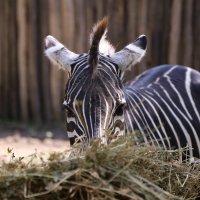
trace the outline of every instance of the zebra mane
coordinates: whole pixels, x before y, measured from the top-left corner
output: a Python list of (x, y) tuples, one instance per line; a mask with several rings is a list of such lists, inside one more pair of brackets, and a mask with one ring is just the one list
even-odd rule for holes
[(90, 46), (88, 63), (91, 67), (92, 71), (92, 76), (93, 78), (96, 70), (96, 67), (98, 63), (98, 57), (99, 53), (100, 53), (104, 55), (112, 55), (115, 51), (114, 47), (106, 40), (106, 36), (108, 23), (108, 17), (104, 17), (103, 19), (94, 26), (92, 32), (90, 36)]

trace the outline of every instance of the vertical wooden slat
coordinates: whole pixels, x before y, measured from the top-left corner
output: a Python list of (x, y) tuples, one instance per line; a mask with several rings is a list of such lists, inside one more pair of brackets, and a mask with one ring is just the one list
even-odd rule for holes
[(112, 38), (113, 43), (114, 43), (118, 50), (122, 48), (125, 44), (125, 38), (123, 37), (124, 31), (123, 17), (124, 13), (124, 8), (123, 1), (119, 0), (109, 0), (108, 3), (108, 9), (110, 10), (109, 14), (110, 20), (110, 29), (108, 33), (109, 37)]
[(169, 63), (174, 64), (178, 62), (178, 58), (179, 44), (181, 29), (181, 15), (182, 5), (182, 1), (178, 0), (173, 0), (172, 8), (171, 25), (170, 36), (169, 53)]
[[(11, 43), (11, 39), (12, 31), (11, 33), (10, 28), (8, 29), (7, 27), (7, 36), (8, 40), (6, 42), (6, 54), (10, 56), (8, 57), (6, 57), (6, 65), (5, 70), (6, 68), (6, 75), (5, 73), (6, 79), (6, 86), (7, 84), (6, 91), (6, 105), (7, 109), (6, 110), (7, 114), (7, 118), (12, 120), (12, 104), (11, 106), (12, 101), (11, 96), (10, 87), (12, 87), (11, 78), (12, 71), (11, 62), (12, 50), (10, 50)], [(7, 19), (6, 23), (9, 24), (11, 24), (11, 13), (13, 12), (11, 6), (11, 0), (8, 0), (7, 3), (7, 9), (6, 7), (7, 13)]]
[(152, 12), (153, 12), (153, 29), (151, 37), (150, 35), (152, 41), (152, 45), (153, 51), (150, 52), (151, 55), (153, 59), (153, 63), (151, 64), (155, 65), (157, 62), (157, 64), (161, 64), (162, 60), (161, 62), (162, 48), (165, 48), (161, 46), (162, 44), (162, 34), (163, 28), (162, 29), (163, 18), (163, 9), (162, 2), (158, 0), (154, 0), (155, 3), (154, 4)]
[(75, 34), (75, 20), (74, 5), (73, 0), (61, 0), (61, 7), (62, 21), (61, 21), (63, 29), (62, 30), (63, 40), (64, 42), (70, 50), (74, 51), (74, 44), (76, 39)]
[(75, 21), (74, 19), (75, 25), (75, 32), (81, 37), (76, 37), (75, 44), (75, 50), (79, 52), (77, 53), (82, 53), (86, 50), (85, 45), (88, 43), (85, 40), (85, 34), (86, 36), (85, 28), (86, 24), (85, 22), (86, 14), (84, 14), (88, 11), (85, 11), (84, 6), (85, 8), (84, 1), (82, 0), (74, 0), (74, 11)]
[(84, 42), (85, 37), (84, 39), (85, 33), (85, 23), (84, 12), (83, 5), (84, 7), (83, 0), (74, 0), (75, 4), (76, 21), (77, 28), (78, 32), (77, 32), (79, 36), (77, 37), (76, 38), (77, 48), (79, 52), (83, 52), (84, 50), (85, 40)]
[[(60, 83), (61, 75), (61, 71), (59, 71), (57, 67), (53, 66), (50, 69), (50, 79), (51, 93), (52, 105), (53, 115), (56, 120), (60, 120), (61, 114), (61, 107), (62, 99), (60, 89), (61, 91), (61, 81)], [(49, 32), (57, 38), (61, 38), (60, 25), (60, 16), (59, 18), (60, 10), (60, 3), (59, 1), (49, 0), (49, 14), (50, 12), (49, 19)]]
[[(127, 21), (126, 24), (126, 34), (125, 32), (126, 40), (126, 44), (127, 44), (134, 41), (138, 35), (137, 25), (138, 23), (138, 19), (137, 21), (138, 15), (138, 7), (139, 1), (137, 0), (128, 0), (127, 3), (127, 11), (126, 15), (127, 19), (123, 19)], [(138, 72), (138, 66), (136, 65), (131, 69), (131, 73), (130, 71), (125, 74), (126, 79), (132, 79)]]
[(3, 107), (2, 109), (6, 118), (9, 118), (9, 112), (10, 110), (9, 103), (11, 103), (9, 97), (9, 69), (8, 65), (9, 61), (9, 49), (8, 45), (9, 39), (9, 26), (8, 28), (7, 24), (9, 20), (9, 1), (6, 1), (5, 4), (5, 8), (4, 6), (5, 12), (5, 16), (4, 27), (4, 36), (6, 39), (4, 41), (4, 55), (2, 56), (6, 56), (4, 58), (3, 69), (3, 73), (4, 91), (3, 96), (4, 100)]
[[(80, 28), (79, 24), (80, 22), (78, 10), (77, 8), (78, 0), (74, 0), (73, 2), (74, 4), (73, 8), (75, 9), (73, 11), (75, 15), (74, 21), (75, 27), (75, 31), (76, 35), (78, 33), (80, 33)], [(75, 45), (75, 50), (76, 52), (80, 52), (80, 48), (79, 44), (80, 44), (78, 37), (76, 37), (76, 41), (74, 45)]]
[(11, 99), (11, 116), (13, 120), (15, 120), (19, 118), (19, 100), (18, 89), (19, 91), (18, 79), (17, 60), (17, 55), (16, 57), (17, 51), (17, 45), (13, 45), (17, 43), (17, 40), (16, 35), (17, 37), (16, 30), (17, 30), (16, 25), (16, 10), (17, 2), (15, 1), (11, 1), (11, 3), (10, 7), (12, 11), (11, 13), (10, 11), (11, 16), (10, 27), (10, 35), (11, 33), (10, 40), (10, 45), (8, 45), (13, 47), (8, 49), (10, 50), (10, 65), (9, 67), (11, 68), (10, 79), (10, 87), (14, 89), (13, 90), (10, 97)]
[[(74, 10), (74, 5), (73, 0), (61, 0), (61, 16), (62, 34), (61, 32), (63, 41), (67, 48), (71, 50), (72, 51), (74, 51), (75, 42), (75, 22), (74, 24), (75, 13), (73, 12)], [(69, 77), (67, 73), (65, 72), (63, 72), (64, 77), (63, 79), (62, 86), (63, 84), (61, 91), (61, 98), (64, 98), (64, 88)]]
[(98, 1), (96, 2), (97, 4), (97, 16), (98, 20), (104, 19), (103, 18), (106, 13), (104, 11), (104, 2), (102, 1)]
[(193, 64), (192, 64), (196, 69), (200, 70), (200, 58), (199, 54), (200, 50), (200, 23), (199, 25), (200, 19), (200, 1), (196, 0), (194, 1), (193, 12), (193, 30), (194, 28), (193, 34), (194, 32), (193, 38), (194, 36), (193, 41)]
[(137, 30), (136, 30), (137, 28), (136, 23), (137, 25), (136, 19), (138, 11), (137, 6), (138, 8), (138, 0), (128, 0), (127, 11), (127, 20), (126, 18), (127, 22), (127, 42), (131, 42), (132, 41), (136, 38), (137, 34)]
[(83, 18), (84, 22), (83, 33), (83, 51), (84, 53), (88, 51), (89, 37), (88, 31), (87, 29), (86, 14), (87, 13), (86, 10), (87, 6), (86, 8), (86, 0), (82, 0)]
[(28, 100), (27, 93), (27, 80), (26, 82), (27, 76), (27, 72), (26, 65), (27, 67), (26, 58), (26, 51), (27, 45), (26, 47), (27, 42), (26, 33), (26, 0), (18, 0), (17, 3), (17, 12), (18, 32), (18, 65), (19, 79), (19, 83), (20, 103), (20, 109), (21, 119), (24, 121), (28, 120), (28, 109), (27, 98)]
[(147, 0), (142, 0), (140, 1), (141, 5), (140, 3), (139, 15), (139, 19), (138, 30), (139, 34), (142, 34), (146, 32), (147, 26), (147, 19), (146, 21), (147, 17), (147, 11), (148, 7), (146, 6), (148, 6), (147, 2), (148, 4)]
[(91, 8), (91, 4), (93, 4), (92, 0), (85, 0), (86, 6), (86, 20), (85, 18), (86, 22), (86, 35), (88, 35), (88, 43), (86, 47), (88, 50), (89, 46), (89, 35), (91, 32), (92, 28), (94, 24), (93, 23), (94, 18), (93, 14), (93, 10)]
[(2, 16), (0, 18), (0, 30), (3, 30), (1, 31), (0, 32), (0, 59), (1, 57), (0, 62), (0, 118), (3, 118), (4, 117), (3, 108), (3, 101), (4, 103), (3, 94), (4, 87), (3, 76), (3, 58), (4, 60), (3, 54), (4, 50), (3, 52), (3, 46), (4, 48), (3, 43), (4, 31), (3, 27), (5, 14), (4, 13), (4, 1), (0, 1), (0, 12)]
[[(138, 32), (139, 35), (144, 34), (146, 33), (147, 27), (147, 14), (148, 6), (147, 2), (148, 4), (147, 0), (141, 0), (140, 3), (141, 3), (139, 11), (138, 10), (139, 16)], [(144, 71), (146, 68), (146, 58), (143, 58), (142, 64), (140, 64), (140, 70), (139, 68), (140, 73)]]
[(184, 19), (183, 18), (184, 22), (185, 26), (184, 25), (184, 30), (181, 31), (184, 31), (184, 39), (183, 41), (184, 45), (184, 49), (183, 64), (187, 66), (188, 65), (189, 67), (192, 63), (192, 61), (193, 39), (192, 17), (193, 7), (193, 0), (190, 0), (185, 2)]
[(168, 63), (168, 58), (169, 46), (170, 34), (169, 36), (170, 30), (170, 20), (171, 12), (172, 0), (166, 0), (161, 4), (163, 4), (162, 6), (163, 14), (162, 21), (161, 44), (162, 48), (161, 49), (161, 59), (160, 63)]
[(44, 38), (49, 34), (49, 23), (47, 23), (47, 19), (49, 18), (49, 4), (48, 6), (49, 1), (47, 0), (41, 0), (43, 1), (39, 1), (40, 15), (40, 19), (39, 23), (40, 29), (40, 40), (39, 38), (40, 44), (40, 50), (39, 48), (41, 62), (40, 66), (41, 80), (41, 93), (42, 107), (41, 111), (43, 112), (44, 121), (47, 122), (51, 122), (53, 118), (52, 107), (51, 109), (52, 101), (50, 93), (50, 70), (49, 63), (48, 59), (44, 56)]
[(37, 62), (38, 56), (38, 44), (37, 25), (37, 6), (36, 1), (27, 1), (28, 5), (29, 16), (28, 33), (28, 39), (26, 45), (28, 44), (27, 49), (28, 47), (28, 77), (29, 91), (29, 96), (30, 108), (32, 120), (33, 120), (39, 123), (41, 121), (40, 104), (39, 87), (38, 67), (39, 67)]
[[(149, 68), (154, 65), (154, 58), (153, 54), (154, 50), (154, 37), (156, 24), (155, 21), (155, 9), (157, 5), (157, 1), (156, 0), (152, 0), (151, 2), (147, 1), (148, 6), (147, 15), (148, 21), (147, 26), (146, 33), (145, 33), (147, 37), (147, 52), (145, 56), (146, 60), (146, 64), (147, 64), (146, 68)], [(158, 15), (157, 17), (159, 17)]]

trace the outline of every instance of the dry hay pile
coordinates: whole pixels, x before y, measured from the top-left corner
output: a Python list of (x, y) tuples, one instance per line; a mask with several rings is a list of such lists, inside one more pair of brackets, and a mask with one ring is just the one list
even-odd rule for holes
[(0, 199), (4, 200), (38, 199), (45, 200), (84, 199), (131, 199), (140, 200), (144, 199), (153, 200), (176, 199), (191, 199), (195, 198), (200, 190), (200, 165), (196, 164), (179, 164), (178, 159), (178, 153), (175, 151), (168, 152), (159, 150), (155, 150), (150, 147), (135, 146), (130, 138), (122, 138), (106, 146), (100, 145), (99, 141), (95, 141), (82, 155), (77, 155), (81, 147), (76, 147), (72, 156), (66, 158), (66, 152), (51, 154), (46, 161), (43, 156), (35, 154), (27, 158), (11, 158), (10, 162), (1, 164), (0, 173)]

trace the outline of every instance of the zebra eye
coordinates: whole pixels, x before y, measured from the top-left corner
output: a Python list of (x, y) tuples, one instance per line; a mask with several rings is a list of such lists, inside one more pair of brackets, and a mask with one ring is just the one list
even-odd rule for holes
[(65, 110), (68, 112), (73, 113), (73, 111), (71, 107), (67, 105), (68, 106), (64, 106)]
[(116, 108), (114, 115), (123, 115), (123, 111), (124, 109), (125, 103), (121, 104)]
[(73, 109), (68, 105), (70, 104), (66, 104), (64, 100), (63, 107), (68, 113), (70, 113), (68, 112), (73, 113)]
[(68, 117), (76, 117), (76, 116), (72, 108), (68, 106), (66, 106), (65, 109), (66, 112)]

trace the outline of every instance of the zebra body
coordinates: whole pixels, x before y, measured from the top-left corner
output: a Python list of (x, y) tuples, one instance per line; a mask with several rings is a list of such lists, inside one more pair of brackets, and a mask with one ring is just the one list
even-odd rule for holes
[(166, 149), (170, 149), (177, 147), (180, 149), (188, 146), (189, 151), (189, 155), (192, 159), (193, 156), (200, 157), (200, 114), (200, 73), (190, 68), (176, 65), (162, 65), (151, 69), (139, 76), (128, 85), (125, 87), (126, 101), (125, 116), (126, 132), (139, 132), (136, 137), (136, 140), (151, 144), (159, 147), (160, 146)]
[(128, 69), (141, 60), (145, 53), (147, 43), (146, 36), (142, 35), (132, 43), (126, 46), (121, 50), (116, 52), (111, 44), (105, 39), (107, 23), (107, 19), (102, 19), (93, 29), (90, 39), (91, 46), (88, 54), (76, 54), (67, 49), (64, 45), (51, 36), (47, 36), (45, 40), (45, 52), (49, 59), (58, 65), (69, 73), (69, 79), (66, 85), (64, 101), (63, 104), (66, 109), (67, 117), (67, 130), (71, 145), (77, 139), (86, 144), (93, 138), (100, 137), (104, 143), (109, 142), (110, 135), (115, 136), (131, 133), (135, 138), (136, 143), (144, 143), (167, 149), (189, 147), (189, 158), (200, 157), (200, 80), (200, 73), (190, 68), (176, 65), (164, 65), (153, 68), (136, 77), (130, 84), (123, 85), (121, 79), (121, 74)]

